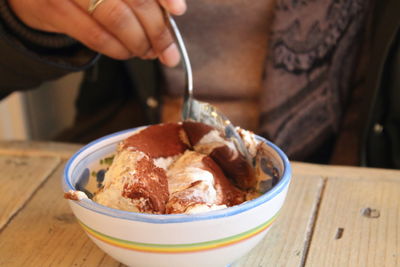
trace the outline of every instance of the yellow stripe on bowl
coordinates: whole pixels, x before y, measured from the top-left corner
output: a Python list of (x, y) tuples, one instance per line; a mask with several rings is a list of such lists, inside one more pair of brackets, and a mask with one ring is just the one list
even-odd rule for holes
[(127, 249), (144, 252), (161, 253), (179, 253), (196, 252), (214, 249), (223, 247), (238, 243), (242, 241), (250, 238), (262, 232), (268, 228), (273, 222), (276, 219), (277, 215), (276, 213), (272, 218), (265, 222), (254, 228), (239, 234), (224, 238), (210, 241), (196, 243), (182, 244), (162, 244), (146, 243), (136, 242), (115, 238), (99, 232), (89, 227), (80, 221), (79, 222), (86, 232), (91, 236), (102, 241), (111, 245)]

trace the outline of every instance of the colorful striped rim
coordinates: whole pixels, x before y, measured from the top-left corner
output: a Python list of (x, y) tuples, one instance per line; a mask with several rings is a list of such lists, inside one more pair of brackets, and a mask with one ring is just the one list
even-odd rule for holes
[(95, 230), (89, 227), (80, 221), (79, 222), (86, 232), (91, 236), (99, 240), (111, 245), (119, 247), (136, 251), (144, 252), (159, 253), (180, 253), (197, 252), (209, 250), (223, 247), (235, 244), (250, 238), (259, 234), (266, 230), (273, 223), (276, 218), (278, 214), (275, 214), (272, 218), (258, 226), (254, 228), (239, 234), (232, 236), (220, 239), (204, 242), (185, 244), (159, 244), (135, 242), (130, 241), (116, 238), (106, 235)]

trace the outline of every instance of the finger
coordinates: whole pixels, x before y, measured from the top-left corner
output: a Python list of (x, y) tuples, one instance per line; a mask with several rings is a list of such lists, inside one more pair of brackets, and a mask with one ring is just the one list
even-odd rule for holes
[(160, 4), (170, 13), (174, 15), (181, 15), (185, 13), (187, 8), (186, 2), (183, 0), (159, 0)]
[[(145, 57), (152, 54), (151, 45), (142, 26), (131, 9), (124, 1), (118, 0), (105, 0), (92, 12), (92, 17), (123, 44), (134, 56)], [(89, 0), (75, 0), (82, 9), (89, 5)]]
[(54, 21), (54, 27), (60, 32), (68, 35), (78, 40), (90, 48), (103, 54), (116, 59), (127, 59), (133, 56), (128, 49), (118, 40), (114, 36), (109, 33), (88, 14), (71, 1), (61, 1), (57, 8), (53, 8), (47, 14), (50, 20)]
[(159, 57), (162, 63), (168, 66), (174, 66), (178, 64), (180, 59), (179, 53), (172, 36), (170, 31), (166, 24), (164, 13), (156, 0), (124, 0), (125, 2), (131, 9), (135, 14), (139, 20), (142, 26), (145, 30), (147, 37), (150, 41), (151, 45), (155, 52)]

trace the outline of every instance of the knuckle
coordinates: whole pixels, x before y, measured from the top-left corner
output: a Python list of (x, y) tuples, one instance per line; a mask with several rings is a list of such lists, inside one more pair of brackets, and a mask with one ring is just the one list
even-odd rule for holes
[(136, 56), (141, 57), (145, 55), (150, 49), (151, 48), (150, 45), (147, 40), (143, 40), (133, 44), (131, 51), (132, 49), (132, 54), (133, 52)]
[(151, 46), (150, 45), (146, 45), (146, 46), (141, 47), (140, 54), (138, 54), (138, 56), (143, 57), (151, 50)]
[(172, 37), (167, 27), (163, 26), (164, 27), (159, 27), (152, 36), (151, 38), (154, 48), (158, 51), (164, 51), (173, 41)]
[(128, 25), (127, 21), (128, 21), (130, 16), (132, 16), (131, 11), (126, 7), (122, 5), (114, 5), (109, 9), (107, 17), (107, 24), (114, 29), (119, 29), (123, 28), (127, 25)]
[(86, 33), (87, 39), (87, 44), (91, 47), (101, 51), (105, 46), (109, 39), (109, 36), (101, 30), (99, 29), (91, 29)]
[(151, 6), (152, 2), (153, 1), (147, 0), (130, 0), (130, 3), (133, 8), (138, 9), (147, 9)]

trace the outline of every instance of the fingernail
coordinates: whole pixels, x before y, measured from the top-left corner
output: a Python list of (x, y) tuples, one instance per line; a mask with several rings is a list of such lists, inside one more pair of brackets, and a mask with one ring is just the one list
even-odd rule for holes
[(160, 56), (160, 59), (162, 63), (169, 67), (175, 67), (180, 61), (180, 55), (175, 43), (172, 43), (169, 47), (164, 50)]

